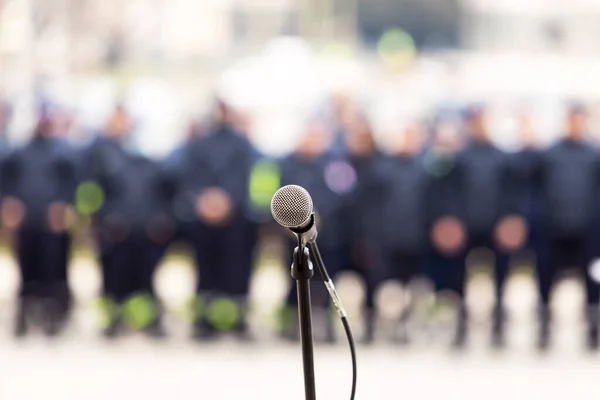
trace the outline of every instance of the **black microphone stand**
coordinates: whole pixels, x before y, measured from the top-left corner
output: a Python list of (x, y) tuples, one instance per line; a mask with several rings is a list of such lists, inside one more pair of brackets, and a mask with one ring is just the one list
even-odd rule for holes
[(294, 253), (293, 262), (291, 268), (291, 276), (296, 280), (298, 296), (298, 303), (299, 325), (301, 341), (303, 360), (305, 395), (306, 400), (316, 400), (313, 338), (312, 317), (311, 304), (310, 281), (314, 274), (313, 266), (310, 260), (310, 254), (309, 250), (303, 243), (299, 234), (299, 246), (295, 248)]

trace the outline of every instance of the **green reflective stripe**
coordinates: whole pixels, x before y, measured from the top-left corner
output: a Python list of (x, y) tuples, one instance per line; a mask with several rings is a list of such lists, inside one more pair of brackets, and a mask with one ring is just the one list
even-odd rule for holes
[(149, 295), (139, 295), (134, 297), (133, 297), (126, 302), (123, 307), (124, 317), (124, 322), (131, 328), (137, 330), (142, 329), (155, 321), (158, 316), (158, 312), (156, 304), (153, 298)]
[(86, 215), (90, 215), (100, 210), (104, 203), (105, 199), (105, 195), (103, 189), (97, 183), (90, 181), (86, 181), (77, 187), (75, 195), (75, 207), (79, 213)]
[(260, 160), (254, 167), (251, 172), (249, 190), (250, 199), (253, 205), (260, 207), (269, 207), (272, 196), (279, 189), (280, 183), (280, 171), (276, 163), (266, 160)]
[(220, 330), (230, 330), (241, 320), (240, 311), (236, 302), (226, 298), (212, 300), (207, 309), (207, 319), (211, 325)]

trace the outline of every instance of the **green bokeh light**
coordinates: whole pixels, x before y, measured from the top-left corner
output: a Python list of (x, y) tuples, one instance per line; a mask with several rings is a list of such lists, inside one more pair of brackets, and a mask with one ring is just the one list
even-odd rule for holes
[(416, 45), (411, 35), (402, 29), (396, 28), (385, 31), (379, 41), (377, 47), (379, 55), (386, 64), (396, 67), (402, 67), (409, 63), (414, 59), (416, 52)]
[(78, 212), (84, 215), (91, 215), (98, 211), (103, 206), (105, 199), (104, 191), (97, 183), (88, 181), (79, 185), (76, 191), (75, 206)]
[(240, 312), (236, 303), (232, 300), (224, 298), (216, 299), (209, 304), (207, 311), (207, 318), (214, 327), (220, 330), (231, 330), (240, 320)]
[(147, 295), (138, 295), (128, 300), (124, 306), (124, 320), (129, 327), (135, 330), (142, 329), (155, 321), (158, 315), (157, 308), (155, 303), (151, 296)]

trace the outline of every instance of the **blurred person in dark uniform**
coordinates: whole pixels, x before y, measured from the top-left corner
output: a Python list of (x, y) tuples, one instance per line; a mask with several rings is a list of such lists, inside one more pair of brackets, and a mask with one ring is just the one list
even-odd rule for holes
[(193, 193), (189, 193), (184, 190), (184, 180), (186, 172), (186, 152), (190, 144), (201, 136), (203, 132), (200, 123), (192, 119), (188, 124), (186, 133), (183, 143), (175, 148), (166, 158), (164, 162), (167, 172), (171, 176), (175, 191), (175, 196), (173, 202), (173, 210), (175, 221), (177, 227), (175, 240), (181, 239), (185, 241), (193, 242), (192, 236), (193, 226), (193, 221), (195, 220), (194, 199)]
[(458, 161), (460, 185), (464, 207), (463, 218), (467, 231), (467, 243), (466, 254), (479, 247), (486, 247), (493, 252), (495, 259), (494, 279), (496, 300), (493, 313), (492, 341), (495, 346), (504, 345), (505, 316), (503, 305), (504, 286), (509, 270), (510, 256), (524, 244), (526, 233), (526, 223), (519, 213), (518, 186), (509, 155), (500, 150), (492, 143), (487, 124), (486, 111), (482, 106), (473, 106), (468, 111), (466, 117), (466, 125), (469, 141), (459, 155)]
[(388, 186), (385, 165), (385, 158), (377, 148), (373, 133), (367, 120), (364, 116), (356, 115), (348, 122), (346, 140), (348, 151), (348, 160), (352, 170), (354, 185), (343, 198), (343, 214), (341, 228), (345, 245), (342, 254), (350, 258), (342, 262), (343, 268), (355, 271), (362, 275), (366, 287), (364, 311), (364, 320), (365, 328), (364, 343), (374, 342), (376, 317), (375, 296), (379, 284), (385, 279), (386, 265), (382, 247), (383, 206)]
[(329, 128), (333, 131), (333, 139), (331, 145), (331, 151), (336, 155), (341, 156), (347, 154), (346, 133), (347, 129), (346, 124), (347, 120), (352, 118), (352, 116), (355, 112), (352, 100), (348, 94), (342, 92), (338, 92), (332, 94), (327, 112), (327, 116)]
[(465, 296), (466, 272), (464, 266), (464, 262), (466, 243), (466, 229), (462, 219), (464, 205), (462, 200), (460, 171), (458, 165), (458, 155), (463, 145), (460, 133), (460, 125), (455, 118), (440, 116), (434, 124), (431, 142), (425, 152), (423, 158), (424, 165), (430, 179), (424, 200), (426, 208), (426, 223), (428, 239), (427, 244), (425, 269), (427, 274), (434, 283), (435, 290), (438, 294), (444, 290), (449, 290), (455, 293), (460, 299), (457, 330), (454, 343), (460, 345), (466, 340), (467, 311), (463, 300)]
[(520, 212), (526, 219), (528, 228), (527, 249), (537, 258), (540, 251), (541, 242), (540, 221), (541, 213), (537, 188), (532, 183), (535, 172), (540, 160), (540, 144), (533, 126), (533, 122), (530, 115), (524, 113), (517, 116), (517, 134), (521, 149), (513, 155), (514, 170), (516, 182), (519, 188), (519, 202)]
[(152, 337), (163, 337), (165, 333), (161, 321), (161, 307), (155, 293), (152, 280), (155, 271), (174, 232), (172, 213), (172, 203), (174, 195), (174, 184), (162, 165), (140, 154), (128, 144), (131, 139), (132, 122), (124, 107), (118, 106), (110, 117), (101, 135), (97, 136), (83, 154), (85, 181), (82, 185), (88, 185), (88, 190), (95, 186), (103, 199), (102, 203), (83, 207), (93, 215), (93, 230), (98, 243), (102, 267), (103, 293), (107, 322), (104, 334), (110, 338), (118, 336), (125, 324), (134, 329), (142, 329)]
[(597, 150), (587, 143), (588, 128), (587, 124), (588, 114), (586, 108), (578, 103), (569, 108), (565, 123), (565, 134), (559, 142), (541, 154), (539, 163), (535, 172), (534, 181), (538, 190), (542, 207), (541, 230), (543, 234), (543, 247), (538, 260), (538, 273), (540, 296), (540, 322), (539, 343), (540, 349), (546, 349), (550, 343), (551, 312), (549, 307), (551, 290), (561, 268), (574, 265), (583, 270), (586, 284), (588, 310), (587, 314), (588, 324), (587, 341), (590, 348), (596, 349), (598, 345), (599, 324), (598, 307), (600, 294), (598, 284), (590, 274), (590, 263), (597, 248), (597, 239), (594, 235), (598, 213), (600, 176), (600, 159)]
[[(69, 138), (73, 124), (73, 116), (71, 112), (65, 108), (58, 106), (53, 108), (51, 115), (52, 117), (52, 136), (63, 148), (64, 156), (68, 158), (69, 162), (77, 168), (78, 156), (77, 149), (70, 143)], [(62, 239), (61, 253), (63, 278), (66, 283), (68, 279), (67, 273), (70, 258), (71, 246), (71, 237), (78, 232), (71, 230), (71, 235), (65, 234)], [(68, 285), (65, 285), (61, 298), (61, 306), (66, 316), (69, 316), (72, 306), (72, 294)]]
[[(426, 227), (427, 217), (427, 209), (424, 200), (427, 194), (430, 178), (425, 169), (421, 157), (423, 132), (419, 124), (413, 123), (400, 134), (396, 136), (392, 149), (392, 154), (389, 158), (387, 167), (390, 184), (389, 191), (383, 207), (384, 216), (383, 221), (383, 242), (386, 260), (389, 270), (389, 278), (400, 281), (410, 292), (410, 284), (421, 273), (427, 235)], [(405, 344), (408, 340), (407, 326), (412, 310), (412, 305), (410, 297), (412, 293), (408, 293), (408, 300), (399, 319), (397, 330), (394, 339)]]
[[(330, 151), (331, 137), (323, 120), (315, 120), (310, 122), (307, 131), (292, 154), (286, 157), (280, 162), (281, 178), (281, 185), (298, 185), (304, 187), (311, 195), (313, 200), (319, 228), (319, 244), (323, 259), (331, 276), (335, 276), (340, 267), (341, 238), (342, 234), (340, 228), (342, 196), (347, 180), (345, 173), (350, 167), (344, 160)], [(281, 336), (294, 339), (299, 339), (297, 315), (297, 286), (292, 280), (286, 301), (282, 320)], [(312, 297), (319, 310), (326, 318), (326, 341), (333, 342), (335, 338), (331, 316), (328, 311), (329, 305), (329, 297), (322, 282), (314, 278), (315, 285)], [(297, 245), (296, 237), (287, 230), (285, 232), (289, 235), (287, 251), (284, 258), (286, 265), (291, 262), (293, 250)]]
[(232, 109), (222, 101), (218, 101), (214, 118), (205, 135), (191, 142), (185, 152), (185, 173), (182, 189), (193, 202), (195, 217), (193, 222), (192, 239), (199, 276), (196, 291), (199, 305), (194, 326), (194, 337), (198, 339), (214, 338), (220, 330), (231, 330), (244, 339), (251, 339), (247, 320), (248, 310), (247, 298), (249, 289), (252, 262), (248, 249), (252, 248), (255, 237), (254, 227), (249, 225), (245, 214), (248, 208), (250, 178), (256, 153), (248, 138), (236, 130), (231, 123)]
[(15, 324), (15, 335), (22, 336), (28, 331), (29, 312), (35, 304), (41, 304), (44, 318), (42, 322), (45, 333), (50, 336), (58, 334), (66, 321), (66, 315), (68, 308), (68, 297), (67, 266), (64, 254), (70, 246), (69, 217), (73, 215), (70, 211), (76, 186), (76, 169), (70, 154), (66, 151), (60, 140), (54, 137), (51, 114), (48, 107), (44, 105), (32, 137), (26, 145), (13, 151), (3, 163), (1, 181), (3, 186), (2, 215), (4, 224), (16, 234), (16, 249), (21, 275), (21, 284)]

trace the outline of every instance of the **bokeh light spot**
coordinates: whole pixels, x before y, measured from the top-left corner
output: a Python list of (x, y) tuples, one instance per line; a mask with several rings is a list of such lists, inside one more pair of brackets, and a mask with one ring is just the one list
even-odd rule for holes
[(141, 329), (152, 323), (157, 318), (157, 311), (153, 299), (148, 295), (140, 295), (134, 297), (127, 301), (124, 307), (124, 313), (125, 321), (130, 328), (137, 330)]
[(595, 259), (591, 264), (589, 268), (589, 274), (593, 281), (597, 282), (595, 283), (600, 283), (600, 259)]
[(207, 313), (208, 319), (214, 327), (220, 330), (228, 330), (233, 328), (240, 318), (239, 311), (236, 303), (229, 299), (222, 298), (212, 301), (208, 308)]
[(411, 35), (402, 29), (395, 28), (385, 31), (378, 42), (377, 47), (379, 55), (386, 64), (392, 67), (401, 68), (405, 66), (414, 59), (416, 52), (416, 48), (415, 43)]
[(84, 182), (77, 187), (76, 194), (75, 205), (78, 212), (84, 215), (90, 215), (100, 210), (104, 203), (105, 198), (103, 189), (95, 182)]

